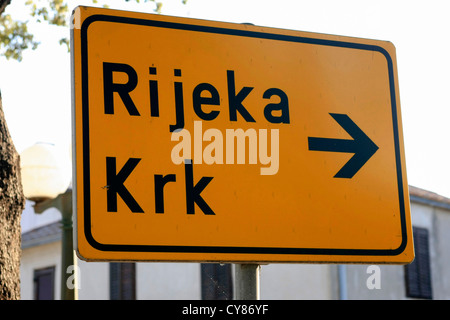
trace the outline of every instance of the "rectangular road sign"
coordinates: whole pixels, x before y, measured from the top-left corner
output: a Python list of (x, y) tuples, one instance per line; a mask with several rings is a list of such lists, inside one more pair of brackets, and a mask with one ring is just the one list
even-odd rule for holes
[(414, 258), (394, 45), (388, 42), (244, 25), (94, 8), (78, 7), (74, 12), (72, 43), (74, 141), (77, 253), (85, 260), (272, 262), (407, 263)]

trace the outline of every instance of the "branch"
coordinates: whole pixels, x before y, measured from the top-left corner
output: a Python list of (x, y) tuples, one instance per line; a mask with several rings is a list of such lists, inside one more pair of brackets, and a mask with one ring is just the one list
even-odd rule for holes
[(11, 0), (0, 0), (0, 16), (3, 13), (7, 5), (9, 5)]

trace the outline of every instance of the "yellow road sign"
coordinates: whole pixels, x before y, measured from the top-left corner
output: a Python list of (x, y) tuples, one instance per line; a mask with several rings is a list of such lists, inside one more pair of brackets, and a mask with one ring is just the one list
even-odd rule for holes
[(72, 39), (74, 134), (76, 174), (76, 233), (78, 254), (85, 260), (276, 262), (330, 262), (409, 263), (413, 258), (409, 197), (407, 184), (394, 45), (388, 42), (149, 14), (80, 7), (74, 13)]

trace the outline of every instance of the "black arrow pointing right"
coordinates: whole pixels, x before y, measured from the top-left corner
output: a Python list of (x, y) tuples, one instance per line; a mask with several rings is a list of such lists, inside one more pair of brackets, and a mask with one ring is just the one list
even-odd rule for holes
[(336, 173), (335, 178), (352, 178), (376, 152), (379, 148), (346, 114), (341, 114), (329, 113), (339, 124), (354, 140), (344, 139), (334, 139), (326, 138), (308, 137), (308, 146), (310, 151), (338, 152), (349, 153), (354, 153), (353, 157)]

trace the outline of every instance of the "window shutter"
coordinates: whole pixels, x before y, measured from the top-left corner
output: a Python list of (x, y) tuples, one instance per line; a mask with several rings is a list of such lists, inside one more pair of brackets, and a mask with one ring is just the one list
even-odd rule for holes
[(110, 263), (110, 300), (136, 300), (136, 286), (135, 263)]
[(432, 285), (430, 261), (429, 242), (429, 234), (427, 229), (423, 228), (414, 227), (413, 230), (414, 245), (415, 251), (415, 260), (409, 265), (405, 266), (406, 296), (415, 298), (432, 299)]
[(220, 264), (206, 263), (201, 265), (201, 280), (202, 300), (229, 300), (233, 299), (233, 288), (231, 270), (231, 264)]
[(136, 286), (135, 267), (135, 263), (121, 263), (121, 294), (122, 300), (135, 300), (136, 298)]
[(55, 271), (55, 267), (50, 267), (48, 268), (34, 270), (34, 276), (33, 280), (34, 282), (34, 300), (53, 300), (54, 298)]
[(113, 300), (119, 300), (120, 298), (120, 265), (117, 263), (110, 263), (110, 299)]

